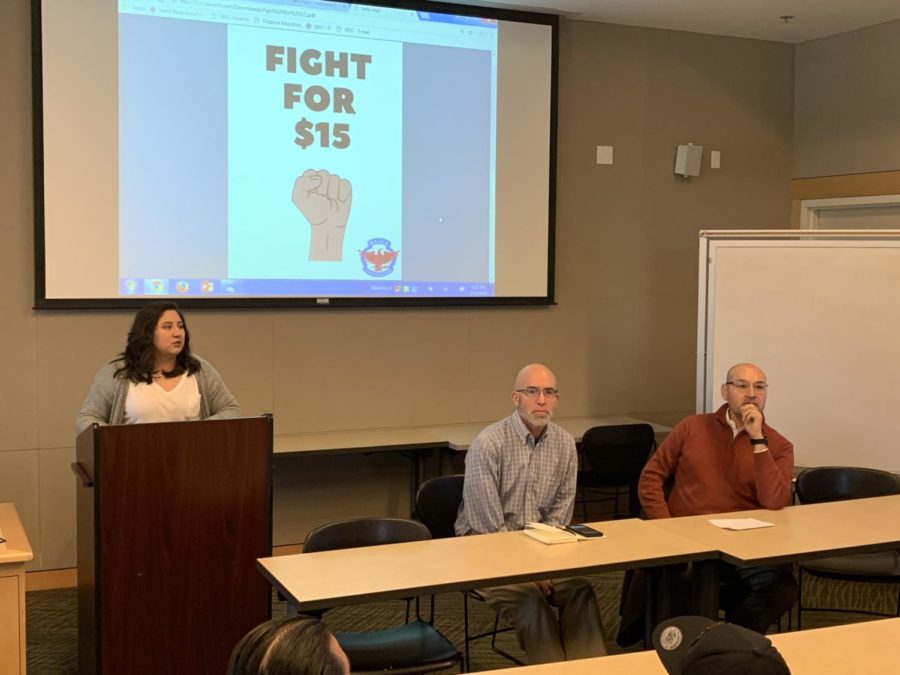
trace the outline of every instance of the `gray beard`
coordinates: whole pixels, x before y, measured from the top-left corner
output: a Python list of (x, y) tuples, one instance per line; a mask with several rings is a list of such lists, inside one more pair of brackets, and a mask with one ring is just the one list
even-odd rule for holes
[(541, 428), (546, 427), (552, 416), (552, 412), (548, 412), (547, 417), (541, 417), (528, 413), (525, 416), (526, 421), (532, 425), (536, 427)]

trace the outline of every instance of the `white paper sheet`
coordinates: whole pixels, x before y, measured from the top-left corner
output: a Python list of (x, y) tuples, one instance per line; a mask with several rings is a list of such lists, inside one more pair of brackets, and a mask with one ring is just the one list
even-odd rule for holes
[(775, 525), (772, 523), (752, 518), (743, 518), (739, 519), (709, 519), (708, 522), (717, 527), (730, 530), (744, 530), (771, 527)]

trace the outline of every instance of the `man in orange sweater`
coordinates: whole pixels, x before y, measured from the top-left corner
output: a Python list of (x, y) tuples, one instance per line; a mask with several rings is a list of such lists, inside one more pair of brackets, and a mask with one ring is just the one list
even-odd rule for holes
[[(707, 514), (760, 508), (779, 509), (787, 505), (790, 499), (793, 462), (793, 445), (765, 422), (764, 411), (768, 390), (765, 374), (755, 364), (743, 363), (731, 367), (721, 390), (725, 404), (714, 413), (694, 415), (683, 420), (677, 425), (644, 467), (638, 488), (641, 503), (648, 518), (659, 518)], [(723, 564), (721, 571), (722, 590), (721, 602), (729, 621), (763, 633), (789, 609), (796, 600), (797, 588), (790, 565), (779, 565), (739, 568)], [(664, 485), (671, 479), (671, 491), (666, 499)]]

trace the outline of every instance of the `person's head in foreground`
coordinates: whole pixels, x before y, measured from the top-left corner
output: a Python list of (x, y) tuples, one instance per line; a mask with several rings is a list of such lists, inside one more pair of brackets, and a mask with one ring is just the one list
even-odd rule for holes
[(304, 615), (299, 615), (268, 621), (254, 628), (241, 639), (232, 651), (227, 670), (227, 675), (349, 675), (350, 669), (348, 658), (326, 626), (320, 620)]
[(653, 634), (653, 645), (667, 672), (672, 675), (790, 675), (790, 670), (780, 654), (768, 638), (754, 631), (732, 624), (697, 616), (681, 616), (664, 621), (657, 626)]

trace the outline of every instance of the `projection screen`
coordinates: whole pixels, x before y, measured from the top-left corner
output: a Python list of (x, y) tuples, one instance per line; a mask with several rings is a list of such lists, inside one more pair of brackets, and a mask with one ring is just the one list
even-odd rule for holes
[(558, 20), (554, 16), (433, 3), (352, 4), (322, 0), (34, 0), (35, 300), (36, 308), (134, 307), (153, 299), (174, 298), (185, 306), (448, 305), (553, 303), (554, 181)]

